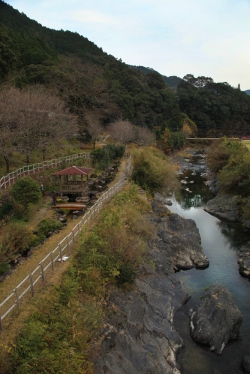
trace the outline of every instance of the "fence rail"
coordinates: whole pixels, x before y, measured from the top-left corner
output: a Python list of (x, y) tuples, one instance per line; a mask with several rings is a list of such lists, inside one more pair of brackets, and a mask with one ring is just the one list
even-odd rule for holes
[(18, 179), (21, 177), (33, 174), (42, 170), (43, 170), (48, 167), (52, 168), (60, 166), (63, 162), (64, 162), (68, 163), (81, 158), (85, 159), (89, 159), (91, 158), (90, 153), (86, 152), (82, 152), (84, 153), (79, 153), (68, 156), (64, 156), (59, 158), (41, 162), (42, 163), (37, 163), (30, 165), (23, 166), (23, 167), (4, 176), (0, 179), (0, 193), (11, 185)]
[(18, 284), (12, 292), (0, 305), (0, 331), (3, 331), (3, 319), (16, 307), (20, 310), (21, 299), (27, 294), (34, 297), (36, 283), (37, 284), (40, 280), (40, 284), (44, 284), (46, 280), (46, 274), (50, 271), (52, 274), (61, 261), (62, 262), (71, 255), (71, 249), (77, 236), (83, 229), (86, 230), (89, 225), (91, 220), (97, 216), (105, 203), (111, 199), (124, 185), (126, 178), (124, 178), (107, 190), (85, 214), (68, 235), (59, 243), (55, 249), (46, 256), (32, 272), (23, 279), (21, 283)]

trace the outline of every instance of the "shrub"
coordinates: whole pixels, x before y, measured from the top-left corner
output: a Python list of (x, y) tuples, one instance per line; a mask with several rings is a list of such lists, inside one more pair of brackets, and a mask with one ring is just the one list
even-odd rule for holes
[(48, 236), (49, 233), (55, 231), (55, 230), (59, 230), (63, 227), (62, 223), (54, 219), (49, 218), (49, 219), (42, 220), (39, 224), (37, 230), (38, 228), (38, 233), (37, 235), (44, 238)]
[(10, 269), (10, 264), (6, 263), (1, 263), (0, 266), (0, 276), (2, 275)]
[(108, 145), (101, 148), (96, 149), (91, 152), (93, 163), (96, 168), (102, 170), (106, 169), (111, 163), (114, 160), (123, 156), (125, 150), (124, 146), (112, 144), (108, 144)]
[(133, 151), (133, 165), (132, 180), (142, 188), (147, 190), (151, 193), (157, 191), (162, 191), (167, 189), (167, 187), (172, 189), (178, 185), (178, 184), (174, 168), (174, 166), (168, 163), (162, 152), (149, 148), (141, 148)]
[(127, 283), (132, 284), (134, 281), (136, 277), (136, 272), (133, 265), (130, 263), (126, 264), (122, 264), (120, 268), (119, 269), (119, 274), (117, 277), (116, 276), (118, 285), (122, 285), (125, 283)]
[(246, 152), (246, 148), (238, 141), (228, 139), (224, 138), (225, 139), (214, 141), (208, 150), (207, 155), (207, 162), (209, 169), (213, 172), (217, 173), (221, 170), (229, 163), (229, 159), (233, 157), (234, 158), (240, 157)]
[(17, 204), (21, 204), (21, 206), (25, 209), (27, 209), (29, 204), (35, 204), (39, 202), (42, 196), (42, 195), (39, 184), (29, 177), (24, 177), (20, 179), (12, 186), (10, 193), (13, 199)]
[(1, 252), (3, 257), (9, 262), (14, 259), (17, 254), (25, 255), (34, 244), (35, 240), (34, 234), (28, 229), (23, 225), (19, 223), (12, 223), (6, 230), (2, 237), (1, 247), (2, 251)]
[(9, 202), (5, 202), (0, 208), (0, 219), (2, 219), (8, 215), (10, 215), (13, 211), (13, 207), (12, 203), (8, 201)]

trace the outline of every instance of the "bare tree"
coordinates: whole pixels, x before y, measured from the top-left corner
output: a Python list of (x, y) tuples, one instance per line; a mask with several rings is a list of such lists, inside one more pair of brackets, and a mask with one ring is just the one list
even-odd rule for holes
[(118, 121), (111, 123), (109, 127), (110, 134), (114, 140), (115, 141), (119, 142), (125, 145), (134, 140), (134, 127), (131, 122), (122, 120), (118, 120)]
[(87, 125), (88, 132), (89, 132), (92, 138), (93, 149), (96, 145), (96, 142), (98, 138), (103, 131), (103, 127), (99, 124), (97, 120), (90, 120)]
[(13, 151), (15, 150), (16, 140), (19, 134), (18, 119), (19, 121), (17, 108), (19, 107), (21, 98), (20, 91), (12, 87), (8, 87), (3, 89), (0, 93), (0, 153), (5, 161), (7, 174), (10, 170), (10, 161)]
[(134, 139), (135, 143), (139, 145), (140, 146), (151, 146), (155, 141), (155, 137), (153, 133), (148, 128), (144, 127), (135, 126), (134, 128), (134, 132), (135, 136)]
[(0, 129), (1, 139), (0, 141), (1, 153), (5, 160), (6, 164), (6, 169), (9, 169), (9, 162), (11, 153), (14, 148), (26, 155), (26, 161), (29, 165), (31, 152), (37, 149), (41, 149), (44, 159), (46, 151), (52, 142), (57, 141), (76, 133), (76, 124), (75, 117), (70, 114), (66, 109), (63, 101), (48, 90), (41, 86), (34, 86), (22, 91), (12, 87), (6, 88), (0, 92)]

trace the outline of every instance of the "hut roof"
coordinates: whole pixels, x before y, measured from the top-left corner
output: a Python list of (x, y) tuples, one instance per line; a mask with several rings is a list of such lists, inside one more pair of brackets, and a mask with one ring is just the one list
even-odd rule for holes
[(71, 167), (64, 169), (53, 174), (54, 175), (87, 175), (94, 170), (92, 169), (94, 168), (86, 168), (74, 166), (71, 166)]

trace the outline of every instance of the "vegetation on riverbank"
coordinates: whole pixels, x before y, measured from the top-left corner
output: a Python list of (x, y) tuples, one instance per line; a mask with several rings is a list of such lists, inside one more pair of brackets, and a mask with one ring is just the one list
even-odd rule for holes
[(150, 148), (145, 148), (135, 149), (132, 151), (133, 163), (133, 171), (131, 176), (132, 180), (136, 183), (142, 188), (146, 190), (151, 194), (157, 191), (166, 192), (167, 190), (172, 191), (177, 188), (179, 184), (178, 184), (176, 176), (176, 170), (174, 165), (167, 161), (167, 156), (161, 151), (155, 148)]
[(39, 301), (37, 309), (28, 320), (16, 340), (7, 347), (2, 347), (7, 356), (3, 355), (1, 362), (2, 373), (17, 373), (21, 374), (32, 373), (60, 372), (75, 373), (92, 373), (92, 366), (88, 358), (91, 351), (90, 343), (98, 334), (105, 311), (104, 297), (107, 284), (112, 285), (124, 285), (132, 283), (136, 274), (136, 269), (142, 258), (146, 244), (146, 240), (151, 234), (150, 225), (141, 214), (149, 210), (150, 206), (146, 199), (138, 195), (138, 188), (134, 185), (128, 187), (114, 198), (104, 210), (100, 216), (97, 224), (90, 233), (83, 236), (76, 255), (69, 270), (58, 287), (54, 287), (48, 299)]
[(223, 139), (212, 144), (208, 151), (207, 157), (207, 161), (209, 169), (216, 174), (218, 181), (218, 187), (220, 192), (233, 194), (238, 196), (239, 201), (241, 205), (242, 214), (245, 219), (250, 219), (250, 177), (249, 173), (250, 167), (250, 153), (247, 147), (239, 141), (226, 138)]
[[(0, 366), (2, 374), (9, 374), (14, 372), (19, 374), (34, 373), (56, 373), (60, 372), (93, 374), (93, 367), (90, 359), (94, 345), (98, 344), (105, 315), (109, 311), (105, 310), (105, 295), (110, 287), (121, 287), (128, 289), (132, 286), (140, 264), (145, 258), (145, 251), (147, 243), (153, 232), (152, 224), (143, 215), (152, 209), (147, 199), (138, 193), (139, 187), (134, 184), (129, 184), (126, 188), (112, 199), (100, 215), (97, 223), (89, 233), (83, 233), (76, 254), (72, 261), (70, 267), (56, 287), (49, 284), (47, 297), (43, 300), (38, 300), (35, 307), (36, 309), (26, 321), (18, 336), (6, 345), (1, 347)], [(160, 176), (168, 166), (168, 162), (162, 152), (150, 148), (142, 150), (149, 156), (144, 158), (149, 162), (151, 158), (163, 161), (158, 166), (157, 170)], [(133, 154), (140, 153), (141, 149), (135, 149)], [(3, 333), (8, 335), (8, 330)]]

